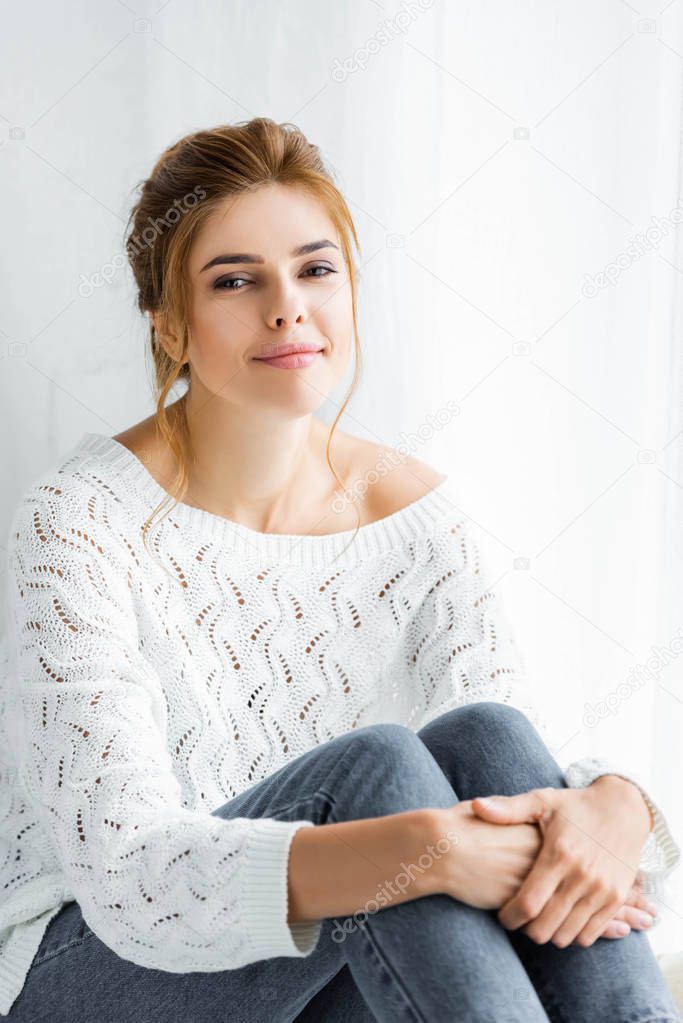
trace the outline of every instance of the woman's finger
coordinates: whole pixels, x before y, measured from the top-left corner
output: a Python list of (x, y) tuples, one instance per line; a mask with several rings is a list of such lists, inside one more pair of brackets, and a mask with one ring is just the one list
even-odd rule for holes
[(655, 903), (648, 896), (638, 892), (635, 896), (626, 898), (625, 905), (629, 905), (646, 912), (653, 916), (656, 916), (658, 911)]
[[(623, 907), (615, 913), (614, 908), (610, 916), (609, 906), (593, 914), (587, 922), (581, 929), (577, 931), (571, 943), (580, 945), (582, 947), (591, 947), (600, 937), (622, 938), (627, 936), (631, 930), (631, 926), (628, 920), (620, 918), (620, 913), (627, 913), (627, 908)], [(556, 941), (556, 935), (552, 939)]]
[[(610, 906), (599, 893), (589, 893), (581, 897), (581, 885), (580, 876), (570, 875), (559, 884), (554, 895), (540, 914), (523, 928), (527, 936), (540, 943), (550, 940), (560, 949), (572, 944), (579, 944), (580, 935), (593, 934), (591, 944), (603, 935), (614, 938), (626, 936), (631, 926), (627, 919), (616, 920), (617, 910), (622, 913), (627, 907)], [(562, 921), (553, 932), (551, 922), (554, 917)]]
[(643, 897), (641, 888), (639, 883), (634, 882), (625, 899), (625, 904), (635, 905), (638, 899)]
[(577, 900), (573, 908), (561, 925), (552, 935), (552, 941), (558, 947), (562, 948), (579, 940), (583, 936), (587, 941), (587, 936), (592, 935), (591, 944), (601, 936), (607, 924), (611, 923), (612, 915), (609, 904), (605, 902), (603, 895), (590, 892)]
[(649, 930), (654, 922), (654, 915), (643, 911), (634, 906), (627, 905), (617, 912), (608, 923), (600, 936), (613, 939), (621, 938), (627, 936), (631, 930)]
[[(606, 927), (600, 937), (603, 937), (613, 939), (619, 939), (628, 935), (632, 931), (625, 921), (617, 920), (612, 920)], [(572, 944), (578, 944), (575, 940)]]
[[(648, 916), (653, 922), (657, 915), (657, 907), (650, 897), (643, 894), (641, 881), (637, 878), (633, 884), (620, 911), (614, 914), (612, 919), (607, 924), (601, 936), (612, 939), (617, 939), (627, 936), (631, 929), (648, 930), (652, 925), (648, 920)], [(618, 925), (627, 925), (622, 929)]]
[(654, 917), (650, 914), (636, 907), (630, 906), (625, 906), (619, 912), (615, 913), (612, 919), (622, 921), (628, 924), (632, 929), (645, 930), (651, 928), (654, 923)]

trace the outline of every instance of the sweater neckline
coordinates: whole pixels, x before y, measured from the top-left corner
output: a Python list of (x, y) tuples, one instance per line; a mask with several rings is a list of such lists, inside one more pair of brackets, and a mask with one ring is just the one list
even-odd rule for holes
[[(155, 517), (155, 523), (162, 518), (188, 528), (239, 553), (277, 560), (282, 559), (309, 566), (321, 566), (333, 560), (337, 564), (353, 564), (386, 551), (422, 534), (456, 506), (450, 487), (450, 476), (446, 477), (421, 497), (382, 518), (353, 529), (324, 534), (288, 534), (259, 532), (211, 511), (171, 499)], [(136, 455), (114, 438), (104, 434), (89, 432), (83, 434), (76, 449), (96, 457), (108, 466), (118, 478), (129, 482), (136, 495), (151, 506), (145, 510), (145, 517), (170, 495), (155, 479)]]

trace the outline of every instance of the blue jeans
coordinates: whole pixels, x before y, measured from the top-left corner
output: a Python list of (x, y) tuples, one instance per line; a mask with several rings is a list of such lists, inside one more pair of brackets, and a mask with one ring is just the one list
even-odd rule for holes
[[(644, 932), (633, 931), (623, 939), (599, 939), (589, 948), (535, 943), (521, 931), (509, 932), (499, 924), (495, 911), (477, 909), (446, 894), (434, 894), (369, 913), (324, 921), (317, 947), (306, 957), (276, 957), (222, 972), (176, 974), (142, 967), (118, 957), (85, 925), (77, 902), (69, 901), (49, 924), (22, 991), (6, 1019), (35, 1023), (79, 1023), (96, 1019), (105, 1023), (197, 1023), (217, 1019), (240, 1023), (327, 1023), (385, 1021), (532, 1023), (550, 1020), (565, 1023), (650, 1023), (681, 1020)], [(448, 807), (461, 800), (494, 793), (512, 795), (538, 787), (566, 787), (562, 772), (530, 722), (521, 712), (499, 703), (481, 702), (450, 710), (417, 732), (390, 722), (353, 730), (307, 752), (213, 812), (224, 819), (240, 816), (311, 820), (319, 824), (384, 815), (424, 807)]]

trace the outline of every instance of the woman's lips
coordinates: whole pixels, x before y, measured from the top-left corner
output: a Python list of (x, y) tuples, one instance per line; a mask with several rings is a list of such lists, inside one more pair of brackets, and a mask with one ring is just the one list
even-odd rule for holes
[(255, 360), (265, 365), (279, 368), (290, 369), (297, 369), (304, 368), (310, 365), (322, 355), (322, 350), (315, 352), (302, 352), (265, 359), (260, 358)]

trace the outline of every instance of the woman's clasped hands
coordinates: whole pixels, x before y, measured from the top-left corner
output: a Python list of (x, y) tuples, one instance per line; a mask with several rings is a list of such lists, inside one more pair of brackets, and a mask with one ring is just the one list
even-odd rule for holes
[(647, 929), (653, 922), (657, 907), (643, 894), (637, 874), (642, 849), (654, 822), (638, 787), (617, 775), (604, 775), (585, 788), (540, 788), (514, 796), (498, 796), (462, 801), (445, 813), (456, 819), (458, 840), (444, 890), (473, 906), (497, 910), (500, 923), (509, 930), (521, 929), (538, 944), (550, 941), (559, 948), (572, 944), (588, 947), (599, 937), (621, 938), (634, 929)]

